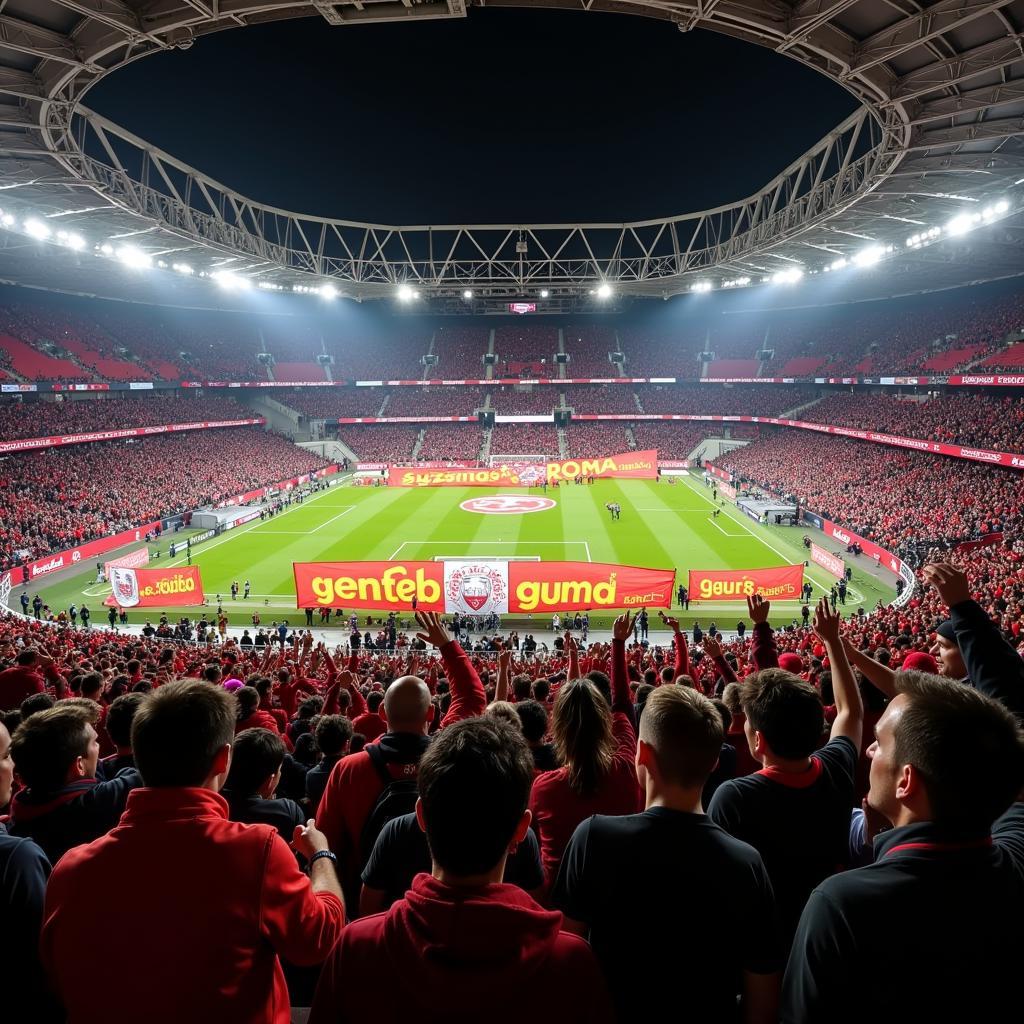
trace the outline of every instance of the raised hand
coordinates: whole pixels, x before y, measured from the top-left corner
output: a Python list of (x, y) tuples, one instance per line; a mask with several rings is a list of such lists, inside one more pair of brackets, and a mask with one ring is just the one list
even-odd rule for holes
[(635, 614), (632, 618), (628, 611), (616, 618), (613, 624), (613, 639), (626, 641), (632, 635), (635, 623)]
[(766, 600), (759, 594), (754, 594), (747, 597), (748, 614), (755, 625), (766, 622), (770, 611), (770, 602)]
[(945, 604), (950, 607), (970, 599), (970, 587), (966, 574), (949, 562), (937, 562), (924, 566), (922, 573), (927, 582), (934, 586)]
[(709, 636), (705, 636), (702, 645), (705, 655), (713, 659), (719, 658), (723, 656), (723, 650), (722, 646), (717, 639)]
[(829, 646), (838, 646), (840, 642), (840, 633), (841, 617), (839, 613), (831, 607), (827, 598), (823, 597), (818, 603), (813, 620), (813, 628), (822, 641)]
[(416, 611), (415, 617), (421, 631), (416, 634), (417, 638), (429, 643), (438, 648), (445, 646), (452, 639), (439, 614), (435, 612)]
[(659, 614), (665, 625), (670, 627), (675, 633), (680, 633), (681, 631), (679, 620), (677, 618), (667, 615), (664, 611), (660, 611)]

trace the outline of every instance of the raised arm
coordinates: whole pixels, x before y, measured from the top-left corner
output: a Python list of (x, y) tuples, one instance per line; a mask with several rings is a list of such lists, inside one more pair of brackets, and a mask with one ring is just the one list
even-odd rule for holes
[(888, 698), (892, 699), (896, 694), (896, 672), (888, 667), (873, 659), (864, 652), (856, 648), (848, 639), (844, 638), (843, 643), (845, 653), (852, 665), (862, 673), (867, 680)]
[(712, 659), (725, 684), (738, 681), (737, 675), (724, 656), (722, 647), (717, 639), (707, 636), (703, 642), (704, 654)]
[(625, 653), (625, 645), (634, 628), (635, 620), (628, 611), (616, 618), (613, 624), (613, 631), (611, 665), (611, 673), (612, 711), (624, 714), (635, 729), (636, 725), (635, 709), (631, 698)]
[(827, 598), (822, 598), (817, 607), (813, 623), (815, 631), (825, 645), (830, 662), (837, 715), (830, 732), (830, 740), (843, 736), (848, 737), (859, 752), (861, 745), (864, 715), (862, 698), (840, 636), (841, 615), (830, 606)]
[(999, 629), (982, 607), (971, 598), (967, 575), (950, 563), (934, 563), (924, 567), (922, 574), (936, 589), (949, 608), (958, 646), (972, 686), (988, 696), (1000, 702), (1019, 717), (1024, 717), (1024, 660), (1006, 640)]
[(580, 668), (578, 646), (570, 632), (566, 631), (564, 638), (564, 647), (569, 659), (569, 666), (567, 677), (570, 680), (582, 678), (582, 674)]
[(498, 666), (494, 702), (507, 701), (511, 675), (511, 665), (512, 655), (510, 650), (503, 649), (498, 652)]
[(678, 618), (667, 616), (663, 611), (659, 613), (665, 625), (669, 626), (673, 631), (674, 662), (673, 671), (675, 680), (684, 675), (691, 675), (691, 669), (686, 635), (682, 632)]
[(416, 619), (421, 629), (417, 637), (431, 644), (439, 650), (451, 688), (452, 700), (448, 711), (441, 723), (441, 728), (463, 719), (482, 714), (486, 708), (486, 694), (478, 674), (458, 642), (451, 638), (438, 613), (416, 611)]
[(753, 623), (751, 650), (751, 659), (756, 670), (778, 667), (778, 652), (772, 628), (767, 621), (770, 609), (770, 602), (765, 600), (758, 593), (747, 597), (748, 613)]

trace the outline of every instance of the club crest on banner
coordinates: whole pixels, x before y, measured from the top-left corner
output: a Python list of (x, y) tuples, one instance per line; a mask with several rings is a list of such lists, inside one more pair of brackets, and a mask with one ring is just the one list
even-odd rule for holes
[(110, 571), (110, 581), (115, 601), (120, 607), (133, 607), (139, 603), (139, 592), (137, 575), (134, 569), (118, 567), (112, 567)]
[(466, 561), (445, 561), (444, 566), (444, 583), (447, 608), (451, 610), (476, 615), (493, 613), (504, 614), (508, 612), (508, 562), (491, 563)]

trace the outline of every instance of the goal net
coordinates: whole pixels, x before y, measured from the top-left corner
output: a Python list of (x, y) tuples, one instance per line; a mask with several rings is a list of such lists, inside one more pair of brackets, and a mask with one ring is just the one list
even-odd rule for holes
[(479, 562), (540, 562), (542, 557), (534, 555), (473, 555), (456, 555), (434, 556), (431, 560), (438, 562), (464, 562), (468, 561)]

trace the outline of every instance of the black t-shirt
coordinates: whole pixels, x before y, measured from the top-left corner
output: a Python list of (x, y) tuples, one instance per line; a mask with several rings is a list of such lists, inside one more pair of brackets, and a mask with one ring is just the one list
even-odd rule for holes
[(266, 824), (274, 827), (286, 842), (291, 843), (295, 827), (305, 823), (306, 817), (301, 807), (293, 800), (285, 798), (265, 799), (254, 796), (246, 798), (238, 798), (226, 790), (221, 792), (229, 805), (229, 820), (250, 824)]
[[(384, 891), (389, 905), (403, 898), (416, 874), (431, 871), (432, 861), (425, 833), (420, 828), (414, 812), (393, 819), (385, 825), (377, 839), (368, 862), (362, 873), (362, 881), (367, 887)], [(539, 889), (544, 882), (538, 841), (532, 827), (523, 841), (506, 861), (504, 881), (529, 892)]]
[(854, 777), (860, 753), (848, 737), (836, 737), (812, 756), (818, 766), (805, 773), (790, 775), (762, 771), (725, 782), (717, 790), (707, 811), (709, 817), (732, 835), (758, 849), (776, 892), (785, 940), (790, 941), (806, 900), (815, 886), (844, 866), (848, 856), (849, 821), (854, 801)]
[(709, 776), (702, 792), (702, 803), (705, 807), (709, 806), (712, 798), (719, 787), (725, 782), (735, 777), (737, 768), (737, 753), (735, 747), (723, 741), (718, 764)]
[(578, 825), (564, 855), (551, 896), (553, 905), (588, 927), (588, 938), (608, 981), (620, 1021), (663, 1019), (667, 1007), (675, 1006), (686, 1020), (724, 1022), (738, 1020), (737, 996), (741, 990), (742, 971), (766, 975), (781, 970), (785, 959), (778, 934), (772, 888), (760, 856), (752, 847), (733, 838), (703, 815), (654, 807), (634, 816), (594, 816)]
[(874, 863), (830, 877), (813, 891), (800, 922), (784, 980), (780, 1017), (784, 1024), (853, 1024), (922, 1021), (1004, 1020), (1020, 1002), (1021, 909), (1024, 905), (1024, 803), (1018, 802), (994, 823), (990, 837), (957, 835), (927, 821), (883, 832), (874, 842)]

